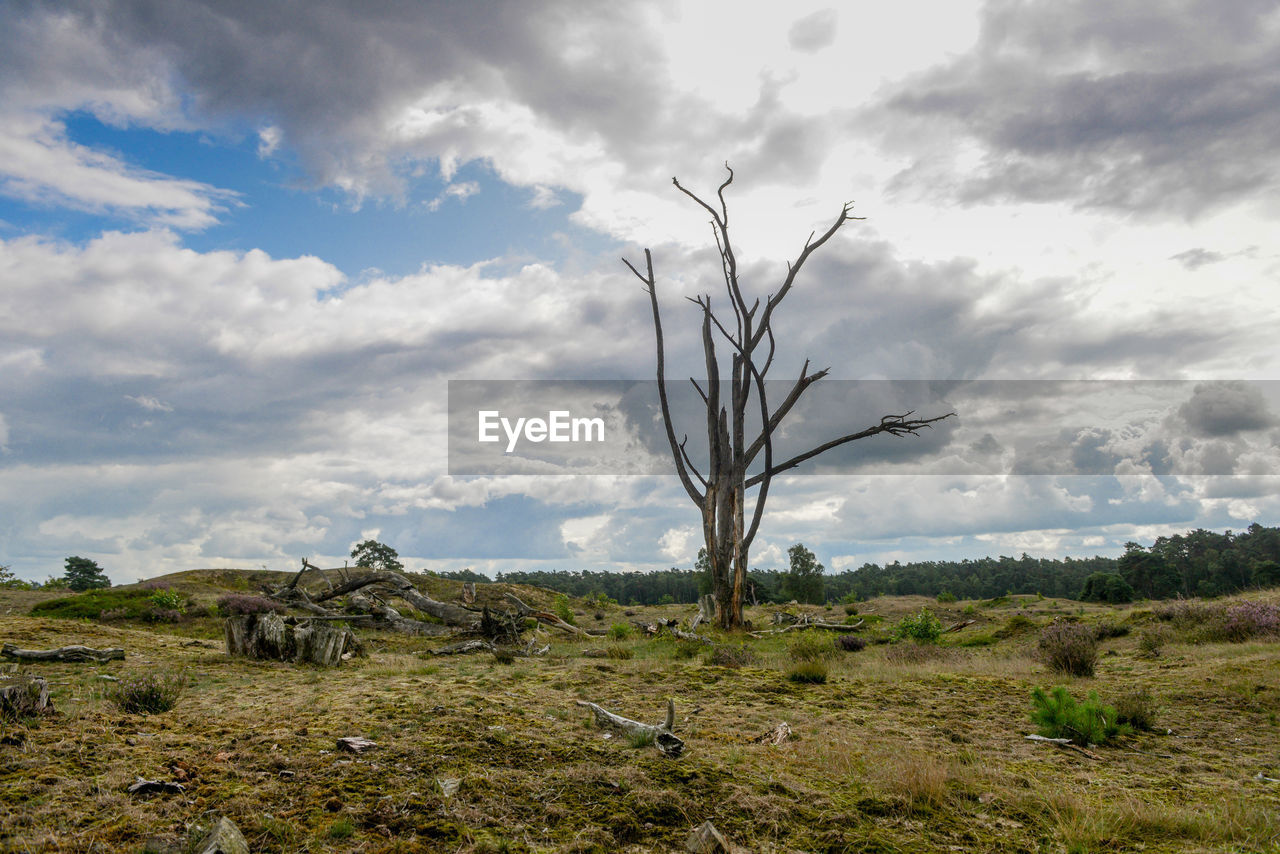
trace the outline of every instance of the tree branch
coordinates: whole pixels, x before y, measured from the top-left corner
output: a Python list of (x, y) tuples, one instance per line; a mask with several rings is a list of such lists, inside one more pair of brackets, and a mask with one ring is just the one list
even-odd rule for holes
[(910, 419), (911, 411), (900, 416), (890, 415), (883, 417), (880, 424), (862, 431), (832, 440), (746, 480), (745, 487), (750, 488), (779, 473), (790, 469), (828, 450), (853, 441), (884, 433), (896, 436), (916, 435), (920, 429), (931, 426), (935, 422), (954, 416), (954, 412), (927, 419)]

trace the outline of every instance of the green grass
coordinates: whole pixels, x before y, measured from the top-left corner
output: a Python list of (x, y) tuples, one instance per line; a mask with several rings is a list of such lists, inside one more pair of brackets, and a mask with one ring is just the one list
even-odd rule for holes
[(124, 619), (140, 619), (153, 608), (152, 596), (155, 591), (132, 589), (97, 589), (37, 603), (31, 610), (32, 616), (53, 617), (64, 619), (98, 619), (104, 611), (122, 610)]
[[(211, 810), (233, 819), (255, 851), (384, 852), (417, 850), (555, 852), (682, 850), (691, 828), (709, 819), (737, 846), (750, 851), (1003, 851), (1236, 852), (1273, 850), (1280, 831), (1280, 789), (1253, 776), (1279, 777), (1280, 642), (1197, 643), (1181, 639), (1154, 658), (1141, 651), (1138, 634), (1111, 639), (1091, 681), (1071, 684), (1077, 706), (1091, 689), (1118, 708), (1135, 691), (1135, 715), (1158, 708), (1154, 731), (1136, 731), (1117, 746), (1100, 747), (1101, 762), (1028, 740), (1031, 688), (1051, 683), (1036, 655), (1035, 631), (995, 639), (1001, 619), (944, 638), (922, 663), (894, 663), (889, 653), (915, 644), (879, 645), (818, 662), (828, 670), (825, 683), (792, 682), (790, 645), (808, 632), (764, 637), (712, 632), (718, 647), (752, 659), (738, 668), (702, 658), (714, 649), (665, 639), (627, 639), (632, 659), (582, 657), (610, 640), (551, 634), (552, 653), (496, 668), (490, 655), (426, 657), (435, 640), (360, 629), (371, 654), (331, 670), (227, 658), (219, 645), (188, 645), (191, 630), (213, 636), (218, 624), (204, 617), (180, 625), (79, 622), (0, 615), (0, 636), (36, 649), (75, 643), (126, 648), (126, 662), (42, 665), (58, 714), (31, 721), (0, 721), (0, 848), (17, 850), (184, 851), (183, 829)], [(110, 683), (97, 677), (190, 672), (191, 685), (171, 710), (151, 717), (123, 713), (109, 700)], [(598, 728), (579, 698), (647, 724), (662, 721), (668, 697), (675, 702), (675, 732), (687, 746), (677, 761)], [(877, 598), (858, 606), (892, 626), (933, 599)], [(185, 794), (136, 798), (124, 792), (137, 776), (176, 781), (182, 773)], [(380, 747), (357, 757), (336, 752), (335, 738), (364, 734)], [(1125, 611), (1088, 605), (1083, 620), (1124, 619)], [(784, 721), (792, 735), (778, 745), (760, 739)], [(992, 635), (988, 645), (957, 648), (967, 632)], [(679, 615), (670, 608), (638, 611), (636, 620)], [(770, 608), (749, 609), (754, 625), (769, 626)], [(968, 602), (937, 612), (949, 624)], [(526, 601), (552, 593), (512, 589)], [(438, 779), (461, 781), (446, 796)]]

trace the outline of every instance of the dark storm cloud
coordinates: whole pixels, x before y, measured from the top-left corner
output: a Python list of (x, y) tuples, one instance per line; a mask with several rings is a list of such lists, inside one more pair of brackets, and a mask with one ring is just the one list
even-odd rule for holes
[[(733, 115), (698, 97), (676, 94), (660, 49), (662, 8), (638, 3), (583, 4), (562, 0), (513, 3), (398, 0), (374, 4), (334, 0), (286, 0), (272, 4), (157, 0), (85, 0), (67, 3), (22, 3), (0, 10), (0, 83), (38, 109), (89, 109), (110, 120), (120, 114), (151, 124), (222, 128), (237, 133), (274, 125), (285, 150), (297, 153), (313, 181), (337, 186), (356, 195), (396, 195), (423, 162), (436, 162), (447, 171), (476, 158), (490, 158), (505, 181), (532, 185), (576, 183), (580, 170), (559, 161), (567, 155), (551, 151), (531, 157), (522, 149), (584, 145), (584, 151), (624, 162), (630, 186), (658, 185), (672, 174), (672, 140), (680, 140), (681, 151), (715, 151), (708, 163), (728, 158), (752, 169), (755, 180), (766, 182), (810, 177), (820, 165), (824, 122), (802, 121), (776, 96), (780, 83), (764, 81), (756, 108)], [(144, 111), (138, 101), (155, 100)]]
[(1187, 424), (1195, 435), (1202, 437), (1230, 437), (1246, 431), (1263, 430), (1273, 425), (1275, 421), (1260, 390), (1256, 386), (1239, 382), (1217, 382), (1196, 385), (1191, 398), (1179, 408), (1178, 414)]
[[(1135, 0), (1104, 5), (1050, 0), (1030, 3), (996, 2), (987, 7), (979, 42), (972, 52), (902, 85), (884, 102), (879, 114), (899, 142), (909, 133), (937, 144), (897, 177), (897, 187), (923, 193), (945, 192), (967, 203), (994, 201), (1063, 201), (1082, 206), (1190, 216), (1206, 208), (1274, 194), (1280, 169), (1280, 155), (1273, 141), (1280, 136), (1280, 31), (1265, 22), (1279, 8), (1277, 2), (1187, 2), (1154, 4)], [(948, 159), (964, 138), (979, 143), (980, 165), (957, 172)]]

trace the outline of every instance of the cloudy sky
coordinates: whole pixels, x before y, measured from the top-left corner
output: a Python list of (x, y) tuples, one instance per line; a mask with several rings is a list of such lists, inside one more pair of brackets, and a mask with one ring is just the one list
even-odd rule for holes
[[(691, 565), (699, 544), (696, 512), (673, 477), (447, 475), (448, 380), (649, 380), (655, 361), (647, 299), (619, 259), (653, 251), (675, 378), (697, 371), (697, 310), (683, 296), (723, 290), (707, 219), (670, 182), (713, 193), (728, 160), (738, 176), (728, 195), (744, 281), (751, 294), (770, 294), (811, 231), (827, 227), (849, 199), (861, 216), (813, 258), (778, 314), (775, 380), (796, 375), (807, 356), (837, 380), (933, 380), (959, 418), (915, 444), (884, 450), (879, 474), (799, 472), (775, 483), (754, 563), (779, 567), (789, 545), (802, 539), (831, 568), (896, 559), (1118, 553), (1124, 542), (1188, 529), (1280, 524), (1279, 377), (1280, 3), (1027, 0), (904, 2), (436, 2), (112, 0), (10, 3), (0, 4), (0, 561), (30, 579), (59, 574), (66, 555), (96, 558), (117, 583), (198, 566), (293, 568), (301, 556), (337, 562), (363, 537), (390, 542), (414, 569), (643, 568)], [(838, 391), (804, 423), (850, 431), (876, 422), (892, 399), (844, 399)]]

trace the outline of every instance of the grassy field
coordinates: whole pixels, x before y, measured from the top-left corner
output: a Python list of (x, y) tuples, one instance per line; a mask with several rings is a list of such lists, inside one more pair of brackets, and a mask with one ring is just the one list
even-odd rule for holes
[[(126, 648), (124, 662), (22, 666), (49, 678), (57, 714), (36, 721), (0, 722), (0, 849), (16, 851), (182, 851), (192, 823), (223, 813), (237, 823), (255, 851), (682, 851), (690, 829), (708, 819), (744, 851), (1251, 852), (1280, 850), (1280, 782), (1280, 740), (1280, 645), (1273, 639), (1232, 643), (1203, 641), (1192, 628), (1159, 621), (1151, 603), (1119, 608), (1021, 596), (1002, 601), (940, 604), (916, 597), (874, 600), (857, 606), (869, 644), (860, 652), (829, 651), (825, 683), (791, 681), (799, 632), (763, 638), (716, 636), (716, 649), (639, 636), (551, 641), (549, 655), (504, 664), (490, 654), (436, 658), (425, 651), (441, 641), (361, 632), (371, 652), (334, 670), (227, 658), (214, 617), (174, 625), (27, 616), (0, 600), (0, 639), (33, 649), (78, 643)], [(1143, 688), (1155, 699), (1155, 726), (1085, 754), (1029, 741), (1032, 688), (1060, 684), (1081, 700), (1092, 689), (1108, 702)], [(1040, 628), (1061, 615), (1109, 626), (1094, 678), (1071, 678), (1048, 672), (1036, 651)], [(597, 728), (578, 698), (643, 721), (660, 721), (668, 697), (675, 700), (676, 732), (688, 746), (678, 761)], [(109, 697), (114, 675), (187, 673), (190, 683), (173, 710), (153, 715), (123, 713)], [(893, 624), (926, 605), (947, 624), (972, 617), (976, 623), (929, 646), (888, 642)], [(601, 631), (636, 620), (693, 614), (691, 606), (633, 609), (579, 605), (578, 623)], [(201, 602), (240, 582), (197, 574), (173, 582)], [(183, 782), (184, 793), (131, 796), (124, 790), (137, 777)], [(337, 751), (336, 739), (352, 734), (373, 739), (380, 747), (358, 756)], [(757, 741), (782, 721), (794, 736), (780, 746)], [(839, 607), (805, 609), (836, 622), (847, 616)], [(752, 608), (747, 615), (763, 628), (774, 608)], [(1275, 592), (1247, 598), (1280, 604)], [(457, 593), (439, 581), (437, 599)]]

